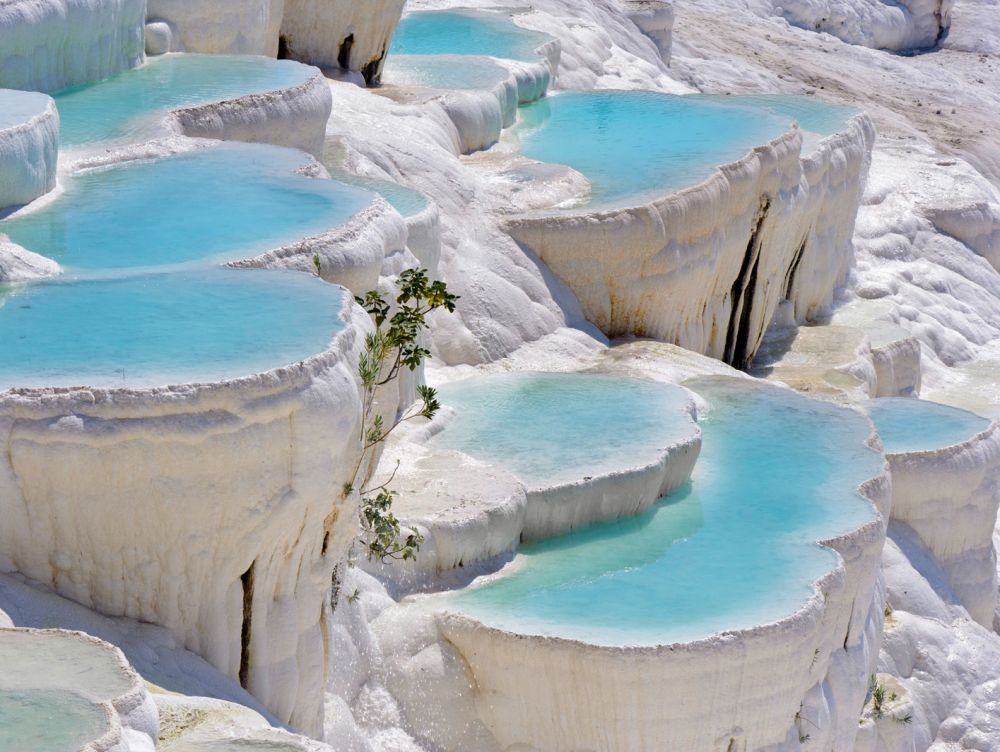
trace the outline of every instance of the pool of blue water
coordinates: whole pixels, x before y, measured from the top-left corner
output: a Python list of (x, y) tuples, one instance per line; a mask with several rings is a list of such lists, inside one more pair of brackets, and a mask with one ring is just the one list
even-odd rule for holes
[[(652, 645), (695, 640), (720, 632), (773, 622), (800, 609), (813, 592), (813, 582), (837, 565), (837, 556), (814, 541), (849, 531), (874, 518), (877, 512), (857, 491), (859, 484), (881, 472), (882, 458), (865, 445), (871, 426), (862, 415), (780, 389), (728, 378), (707, 378), (689, 383), (710, 405), (700, 420), (704, 445), (690, 485), (639, 517), (596, 525), (565, 536), (522, 547), (512, 563), (499, 574), (450, 596), (450, 605), (496, 627), (517, 632), (561, 637), (604, 645)], [(552, 444), (587, 441), (588, 425), (578, 432), (549, 434)]]
[(510, 77), (509, 72), (500, 66), (486, 59), (471, 58), (455, 55), (390, 55), (387, 59), (383, 75), (383, 83), (387, 85), (406, 87), (422, 87), (449, 90), (490, 90)]
[(141, 387), (174, 383), (205, 382), (238, 377), (297, 362), (326, 350), (335, 333), (345, 326), (339, 317), (346, 290), (305, 273), (213, 268), (181, 272), (86, 280), (60, 279), (24, 286), (0, 286), (0, 388), (54, 386)]
[(335, 180), (350, 185), (356, 186), (380, 195), (404, 217), (411, 217), (423, 211), (428, 205), (428, 199), (423, 193), (391, 181), (354, 175), (343, 171), (331, 171), (332, 176)]
[(788, 130), (788, 119), (765, 109), (758, 110), (692, 96), (678, 96), (638, 91), (564, 92), (521, 108), (521, 120), (511, 134), (525, 156), (545, 162), (567, 165), (582, 173), (591, 182), (590, 206), (621, 205), (689, 187), (709, 177), (718, 166), (741, 159), (754, 147), (765, 144)]
[(439, 390), (441, 403), (457, 411), (454, 420), (431, 441), (437, 446), (462, 451), (472, 456), (501, 465), (532, 486), (548, 486), (627, 469), (655, 461), (663, 449), (696, 432), (687, 411), (691, 396), (678, 387), (633, 379), (594, 375), (570, 374), (517, 373), (486, 376), (447, 384)]
[(808, 152), (824, 138), (845, 130), (849, 120), (862, 112), (858, 109), (830, 103), (812, 96), (780, 95), (741, 95), (739, 96), (704, 96), (705, 99), (731, 105), (742, 105), (757, 109), (765, 109), (784, 119), (788, 122), (797, 121), (803, 132), (803, 151)]
[(50, 690), (10, 691), (0, 690), (0, 750), (7, 752), (27, 752), (31, 751), (58, 752), (77, 752), (85, 745), (101, 737), (110, 727), (104, 709), (86, 699), (70, 692)]
[(990, 420), (973, 413), (953, 407), (920, 399), (886, 398), (872, 401), (868, 407), (868, 412), (877, 429), (887, 453), (894, 454), (925, 451), (944, 448), (965, 442), (990, 426)]
[(523, 28), (512, 21), (508, 15), (471, 10), (418, 11), (404, 16), (394, 36), (390, 51), (390, 57), (395, 54), (416, 55), (477, 55), (531, 62), (539, 60), (538, 49), (552, 39), (543, 33)]
[(78, 172), (65, 180), (65, 192), (41, 208), (0, 221), (0, 232), (9, 235), (14, 242), (74, 270), (150, 267), (208, 261), (242, 259), (336, 227), (372, 203), (372, 193), (334, 181), (293, 174), (309, 160), (299, 151), (268, 146), (228, 143), (161, 159), (121, 163), (111, 167)]
[(226, 100), (250, 94), (261, 93), (292, 87), (306, 82), (317, 73), (317, 69), (292, 61), (253, 56), (240, 56), (183, 54), (155, 57), (143, 65), (99, 82), (61, 91), (54, 95), (61, 119), (61, 143), (73, 147), (100, 141), (121, 139), (134, 140), (157, 135), (164, 111)]
[(28, 92), (16, 90), (0, 89), (0, 130), (20, 125), (45, 111), (49, 99), (46, 95), (35, 92)]

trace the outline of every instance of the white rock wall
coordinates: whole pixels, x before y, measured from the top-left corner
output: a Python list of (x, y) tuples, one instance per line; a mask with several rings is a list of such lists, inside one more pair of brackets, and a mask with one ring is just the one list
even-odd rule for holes
[(552, 213), (514, 217), (505, 226), (518, 242), (533, 251), (575, 292), (589, 320), (609, 336), (638, 335), (667, 341), (742, 367), (752, 359), (781, 302), (791, 300), (797, 320), (804, 321), (824, 311), (848, 275), (853, 257), (851, 231), (864, 188), (875, 129), (867, 116), (854, 117), (845, 133), (826, 139), (812, 155), (800, 159), (801, 136), (795, 130), (755, 150), (738, 162), (726, 165), (702, 183), (639, 207), (586, 214)]
[(146, 48), (150, 55), (168, 51), (218, 54), (248, 54), (275, 57), (278, 51), (278, 36), (286, 0), (147, 0), (146, 16), (151, 24), (166, 24), (167, 47)]
[(885, 2), (881, 0), (775, 0), (775, 10), (791, 23), (802, 28), (831, 34), (849, 43), (883, 50), (904, 51), (934, 47), (944, 36), (950, 27), (953, 0), (902, 0), (898, 2)]
[(0, 6), (0, 87), (45, 91), (49, 92), (102, 79), (140, 64), (144, 54), (145, 0), (5, 0)]
[(392, 36), (400, 19), (405, 0), (285, 0), (285, 10), (280, 32), (283, 50), (288, 57), (331, 69), (341, 68), (361, 73), (369, 84), (375, 84), (379, 81), (385, 57), (391, 43)]
[(238, 679), (279, 719), (313, 735), (322, 732), (325, 641), (322, 614), (333, 571), (356, 532), (355, 498), (341, 498), (359, 452), (357, 360), (368, 317), (345, 298), (345, 329), (336, 336), (329, 351), (289, 367), (229, 382), (147, 390), (12, 390), (0, 394), (0, 518), (0, 569), (22, 573), (91, 609), (166, 626), (180, 643), (229, 676)]
[(25, 107), (32, 115), (7, 127), (0, 126), (0, 210), (28, 203), (55, 188), (59, 137), (59, 116), (53, 100), (43, 94), (6, 91), (0, 88), (0, 109), (7, 103), (12, 107)]
[(959, 445), (938, 450), (888, 455), (893, 479), (893, 499), (892, 518), (904, 522), (912, 528), (934, 556), (962, 604), (976, 621), (988, 628), (992, 628), (997, 600), (996, 554), (993, 544), (993, 535), (1000, 503), (1000, 427), (995, 422), (984, 432)]

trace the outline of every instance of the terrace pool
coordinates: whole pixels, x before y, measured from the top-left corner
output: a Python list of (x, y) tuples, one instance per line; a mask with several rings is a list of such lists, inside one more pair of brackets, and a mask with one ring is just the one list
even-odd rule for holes
[[(789, 390), (724, 377), (700, 379), (687, 384), (709, 402), (709, 410), (701, 419), (704, 445), (690, 485), (639, 517), (595, 525), (577, 532), (524, 547), (503, 571), (451, 596), (451, 605), (489, 625), (517, 632), (569, 638), (602, 645), (653, 645), (695, 640), (720, 632), (769, 623), (795, 613), (812, 594), (814, 581), (837, 565), (837, 554), (814, 542), (857, 528), (877, 515), (873, 505), (858, 494), (858, 486), (882, 471), (882, 456), (865, 446), (871, 427), (862, 414), (800, 396)], [(548, 430), (549, 443), (557, 447), (590, 441), (598, 422), (581, 424), (576, 419), (573, 432)], [(530, 419), (544, 427), (543, 418)]]
[(61, 141), (64, 146), (76, 147), (95, 142), (120, 139), (133, 141), (162, 135), (161, 122), (166, 111), (293, 87), (307, 82), (319, 72), (314, 68), (292, 61), (253, 56), (174, 54), (153, 58), (143, 65), (99, 82), (64, 90), (54, 95), (62, 123)]
[(53, 281), (25, 286), (0, 287), (0, 388), (61, 386), (142, 387), (235, 378), (294, 363), (326, 350), (335, 333), (344, 327), (340, 314), (346, 291), (302, 272), (213, 269), (101, 279)]
[(521, 108), (521, 120), (509, 136), (519, 143), (521, 154), (540, 161), (568, 165), (583, 174), (591, 183), (590, 205), (626, 205), (666, 194), (696, 184), (710, 176), (718, 166), (742, 159), (748, 152), (788, 131), (788, 119), (767, 109), (758, 110), (696, 96), (680, 96), (640, 91), (562, 92)]
[(276, 247), (335, 228), (372, 203), (372, 193), (334, 181), (308, 178), (294, 173), (311, 162), (301, 151), (268, 146), (226, 143), (160, 159), (120, 163), (109, 167), (78, 172), (66, 180), (66, 191), (46, 206), (0, 221), (0, 231), (17, 243), (74, 270), (155, 267), (198, 261), (223, 261), (248, 258)]
[(702, 98), (724, 104), (742, 105), (757, 109), (765, 109), (789, 121), (797, 121), (803, 132), (803, 152), (808, 153), (824, 138), (845, 130), (849, 120), (863, 111), (858, 109), (829, 103), (816, 97), (791, 95), (761, 95), (715, 96), (702, 96)]
[(27, 752), (33, 750), (48, 752), (77, 752), (87, 744), (102, 736), (108, 730), (109, 721), (103, 708), (76, 694), (63, 691), (22, 691), (12, 692), (0, 690), (0, 750), (7, 752)]
[(470, 58), (454, 55), (433, 56), (429, 55), (391, 55), (387, 58), (383, 74), (383, 84), (405, 87), (422, 87), (447, 90), (490, 90), (510, 78), (509, 71), (486, 59)]
[(868, 407), (869, 414), (877, 429), (887, 453), (896, 454), (934, 450), (966, 442), (989, 427), (990, 420), (970, 412), (946, 405), (919, 399), (895, 398), (885, 398), (872, 401)]
[(682, 388), (634, 379), (584, 374), (513, 373), (480, 377), (444, 385), (439, 391), (442, 404), (457, 410), (454, 420), (431, 441), (438, 447), (458, 450), (482, 460), (496, 462), (531, 486), (547, 486), (642, 466), (655, 461), (663, 449), (691, 435), (691, 423), (687, 410), (691, 398)]
[(529, 62), (539, 61), (538, 49), (552, 40), (547, 34), (523, 28), (512, 21), (508, 15), (471, 10), (418, 11), (404, 16), (395, 33), (389, 52), (391, 61), (391, 55), (456, 55), (485, 56)]
[(49, 100), (47, 95), (39, 93), (5, 89), (0, 88), (0, 131), (20, 125), (41, 114), (46, 110)]

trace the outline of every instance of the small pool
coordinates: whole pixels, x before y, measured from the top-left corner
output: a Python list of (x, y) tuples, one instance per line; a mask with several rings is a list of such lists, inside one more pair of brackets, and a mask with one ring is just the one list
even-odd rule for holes
[(855, 108), (832, 104), (812, 96), (780, 95), (742, 95), (738, 96), (707, 96), (703, 98), (725, 104), (744, 105), (757, 109), (766, 109), (790, 122), (797, 121), (803, 133), (803, 152), (807, 153), (816, 147), (821, 140), (827, 137), (844, 131), (849, 120), (863, 111)]
[(47, 95), (39, 93), (5, 89), (0, 89), (0, 131), (21, 125), (41, 114), (47, 109), (50, 99)]
[(389, 55), (386, 61), (383, 77), (383, 84), (404, 87), (421, 87), (446, 90), (491, 90), (510, 78), (510, 72), (487, 59), (469, 58), (453, 55), (432, 56), (428, 55)]
[(61, 140), (64, 145), (74, 147), (101, 141), (123, 139), (132, 141), (160, 135), (160, 123), (166, 111), (293, 87), (309, 81), (317, 73), (317, 69), (293, 61), (251, 56), (176, 54), (153, 58), (143, 65), (99, 82), (61, 91), (54, 95), (62, 123)]
[(0, 231), (25, 248), (54, 259), (69, 269), (84, 270), (165, 266), (197, 261), (220, 261), (242, 259), (335, 228), (372, 203), (372, 193), (334, 181), (293, 174), (310, 160), (299, 151), (269, 146), (227, 143), (166, 158), (123, 163), (75, 174), (66, 181), (65, 192), (41, 208), (0, 221)]
[(531, 486), (545, 487), (638, 467), (656, 461), (664, 449), (692, 435), (692, 425), (687, 411), (691, 396), (678, 387), (627, 378), (581, 374), (514, 373), (480, 377), (447, 384), (439, 390), (441, 403), (456, 410), (456, 418), (431, 441), (438, 447), (458, 450), (480, 459), (501, 465)]
[(523, 28), (512, 21), (508, 15), (471, 10), (418, 11), (404, 16), (396, 30), (390, 50), (390, 57), (397, 54), (414, 55), (476, 55), (530, 62), (539, 61), (538, 49), (552, 40), (547, 34)]
[(85, 745), (101, 737), (109, 728), (109, 721), (103, 708), (74, 693), (54, 690), (12, 691), (0, 690), (0, 750), (7, 752), (78, 752)]
[(254, 270), (200, 269), (193, 271), (86, 280), (56, 280), (38, 284), (0, 288), (0, 388), (53, 386), (140, 387), (235, 378), (291, 364), (327, 350), (334, 334), (345, 326), (339, 316), (346, 291), (306, 273)]
[(359, 176), (342, 171), (331, 171), (333, 178), (339, 182), (359, 187), (380, 195), (405, 218), (414, 216), (425, 210), (429, 203), (427, 197), (421, 192), (388, 180)]
[[(804, 397), (789, 390), (728, 378), (706, 378), (689, 383), (711, 406), (700, 422), (703, 432), (703, 448), (690, 485), (639, 517), (602, 524), (522, 548), (512, 563), (496, 577), (449, 596), (453, 606), (492, 626), (517, 632), (562, 637), (603, 645), (655, 645), (700, 639), (718, 632), (769, 623), (795, 613), (812, 594), (814, 581), (837, 565), (837, 556), (814, 541), (852, 530), (876, 517), (874, 506), (858, 494), (858, 485), (882, 471), (882, 457), (864, 444), (872, 429), (863, 415)], [(596, 420), (577, 435), (601, 434)]]
[(582, 173), (592, 184), (588, 205), (621, 205), (666, 194), (696, 184), (710, 176), (718, 166), (744, 158), (753, 148), (764, 144), (788, 131), (788, 119), (765, 109), (758, 110), (694, 96), (679, 96), (639, 91), (562, 92), (521, 108), (521, 120), (510, 134), (525, 156), (545, 162), (567, 165)]
[(927, 451), (944, 448), (965, 442), (990, 427), (990, 420), (970, 412), (953, 407), (924, 400), (901, 398), (885, 398), (872, 401), (868, 407), (868, 411), (877, 429), (887, 453), (896, 454)]

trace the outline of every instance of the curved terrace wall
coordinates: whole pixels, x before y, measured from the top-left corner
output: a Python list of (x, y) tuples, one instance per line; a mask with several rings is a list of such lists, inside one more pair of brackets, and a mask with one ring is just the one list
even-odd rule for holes
[[(0, 118), (0, 210), (25, 204), (55, 188), (59, 133), (59, 115), (51, 98), (41, 94), (0, 89), (0, 107), (7, 111)], [(20, 114), (14, 118), (10, 115), (15, 112)]]
[(250, 54), (274, 57), (278, 51), (278, 36), (284, 8), (284, 0), (213, 0), (209, 2), (198, 0), (147, 0), (146, 16), (152, 24), (165, 24), (168, 28), (160, 30), (167, 36), (158, 48), (146, 50), (152, 54), (160, 52), (190, 52), (216, 54)]
[(141, 64), (144, 54), (145, 0), (3, 0), (0, 4), (0, 87), (35, 90), (49, 92), (98, 80)]
[(575, 291), (587, 317), (609, 336), (638, 335), (668, 341), (743, 368), (752, 359), (781, 301), (791, 300), (797, 320), (808, 319), (829, 305), (837, 288), (844, 282), (852, 260), (851, 230), (860, 200), (875, 134), (871, 119), (861, 114), (851, 120), (846, 132), (825, 139), (815, 152), (801, 159), (801, 136), (796, 129), (756, 149), (736, 163), (725, 165), (704, 182), (637, 207), (586, 212), (549, 212), (511, 218), (505, 226), (514, 239), (534, 252)]

